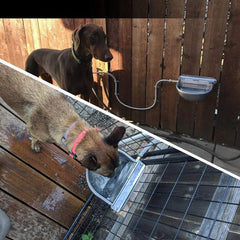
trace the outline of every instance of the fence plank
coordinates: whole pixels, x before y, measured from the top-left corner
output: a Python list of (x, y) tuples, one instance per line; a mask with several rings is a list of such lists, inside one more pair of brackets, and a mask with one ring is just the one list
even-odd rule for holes
[(26, 42), (26, 38), (22, 19), (3, 19), (5, 31), (9, 54), (9, 61), (13, 64), (23, 69), (25, 65), (25, 61), (28, 55), (27, 51)]
[[(132, 24), (132, 20), (130, 19), (120, 19), (119, 22), (119, 50), (120, 56), (119, 63), (123, 67), (119, 69), (124, 71), (120, 71), (120, 79), (118, 79), (122, 82), (119, 84), (119, 94), (125, 102), (129, 103), (131, 106), (131, 101), (132, 95), (131, 97), (132, 81), (132, 68), (131, 70), (132, 62), (132, 30), (131, 32)], [(125, 111), (127, 115), (131, 116), (131, 111), (125, 107), (122, 107), (122, 111), (120, 111), (121, 115)], [(122, 85), (123, 81), (125, 83)]]
[(240, 41), (239, 43), (240, 35), (239, 27), (240, 25), (240, 2), (237, 0), (231, 0), (231, 10), (228, 29), (227, 36), (227, 41), (225, 49), (225, 56), (220, 89), (218, 113), (217, 117), (216, 128), (216, 134), (215, 140), (218, 142), (224, 142), (232, 145), (236, 144), (236, 131), (239, 126), (239, 122), (238, 118), (240, 110), (240, 99), (239, 95), (240, 89)]
[[(155, 96), (155, 89), (154, 87), (157, 81), (162, 78), (162, 71), (163, 51), (164, 29), (164, 18), (150, 18), (157, 13), (164, 17), (165, 11), (165, 0), (157, 1), (159, 0), (155, 0), (150, 2), (149, 11), (149, 32), (148, 47), (147, 68), (147, 72), (146, 95), (146, 105), (149, 106), (153, 103), (153, 100)], [(159, 112), (160, 108), (160, 89), (158, 89), (158, 101), (156, 105), (153, 109), (146, 111), (146, 122), (148, 125), (157, 127), (159, 126), (160, 116)]]
[(48, 35), (47, 23), (47, 19), (40, 18), (42, 19), (38, 19), (39, 26), (40, 38), (41, 44), (41, 48), (50, 48)]
[[(200, 0), (188, 0), (187, 2), (185, 28), (184, 37), (183, 54), (181, 74), (194, 75), (199, 75), (199, 71), (203, 34), (204, 18), (206, 5), (206, 1)], [(178, 132), (187, 134), (192, 136), (194, 131), (194, 126), (195, 112), (196, 102), (190, 102), (182, 98), (179, 98), (178, 112), (177, 121), (177, 130)]]
[(6, 61), (9, 61), (9, 54), (7, 42), (5, 29), (4, 28), (4, 23), (2, 18), (0, 21), (0, 40), (1, 38), (0, 45), (1, 50), (0, 54), (0, 58)]
[[(108, 44), (113, 55), (113, 59), (110, 63), (110, 70), (117, 79), (119, 81), (118, 86), (119, 96), (122, 101), (127, 104), (131, 106), (131, 86), (132, 80), (131, 76), (132, 50), (131, 52), (132, 44), (132, 20), (127, 18), (123, 19), (107, 19), (107, 34)], [(110, 93), (110, 102), (113, 112), (120, 116), (125, 117), (128, 119), (131, 119), (131, 110), (119, 104), (115, 97), (114, 92), (114, 87), (113, 80), (109, 77)]]
[[(122, 86), (122, 80), (119, 75), (119, 72), (122, 68), (122, 59), (121, 55), (119, 51), (119, 35), (121, 32), (119, 28), (120, 23), (119, 22), (120, 20), (116, 18), (106, 19), (107, 37), (108, 46), (113, 56), (113, 58), (111, 62), (110, 61), (110, 66), (109, 70), (120, 82)], [(114, 85), (113, 81), (110, 77), (109, 80), (109, 96), (110, 106), (112, 110), (115, 114), (119, 116), (121, 105), (116, 101), (114, 93)]]
[[(146, 71), (147, 37), (147, 18), (140, 18), (138, 19), (132, 19), (132, 44), (133, 42), (132, 49), (132, 105), (138, 107), (145, 107), (146, 103)], [(141, 111), (133, 110), (132, 113), (132, 119), (139, 122), (144, 123), (145, 121), (145, 111)]]
[[(96, 74), (93, 76), (94, 78), (95, 83), (94, 87), (97, 94), (101, 99), (106, 106), (110, 105), (109, 104), (109, 101), (107, 96), (105, 93), (104, 88), (105, 86), (105, 89), (109, 89), (108, 80), (108, 76), (106, 75), (96, 75)], [(93, 62), (93, 72), (96, 71), (103, 71), (107, 72), (108, 70), (108, 63), (98, 60), (94, 59)], [(105, 33), (106, 33), (106, 19), (102, 18), (97, 18), (99, 19), (93, 19), (93, 23), (97, 25), (102, 27)], [(92, 96), (91, 101), (92, 103), (93, 101), (95, 105), (102, 107), (101, 103), (96, 99), (94, 101)]]
[[(163, 70), (163, 78), (178, 79), (180, 71), (181, 44), (182, 36), (183, 31), (182, 31), (184, 11), (185, 0), (172, 0), (168, 1), (167, 10), (168, 8), (168, 13), (166, 21), (165, 51), (164, 63)], [(161, 94), (161, 128), (165, 129), (169, 129), (175, 132), (176, 128), (176, 124), (177, 106), (178, 96), (175, 85), (174, 83), (162, 83)]]
[(79, 27), (81, 28), (84, 24), (85, 26), (85, 19), (78, 18), (74, 18), (73, 21), (73, 29), (71, 30), (74, 30)]
[[(220, 78), (221, 65), (221, 61), (224, 45), (224, 41), (228, 9), (229, 0), (222, 0), (220, 5), (218, 0), (213, 0), (209, 2), (208, 9), (208, 15), (206, 23), (206, 27), (204, 44), (203, 49), (203, 55), (201, 71), (201, 75), (216, 78), (218, 82)], [(200, 101), (197, 108), (195, 125), (194, 136), (198, 138), (203, 138), (209, 141), (212, 141), (214, 122), (214, 114), (216, 105), (217, 97), (217, 87), (215, 87), (213, 91), (204, 101)]]
[(63, 50), (61, 49), (70, 48), (72, 44), (72, 39), (71, 34), (72, 36), (72, 30), (65, 27), (63, 22), (62, 19), (46, 19), (44, 20), (46, 28), (46, 29), (45, 33), (48, 41), (49, 48)]
[(72, 31), (75, 30), (75, 22), (79, 20), (80, 19), (68, 18), (62, 18), (61, 21), (64, 28), (70, 30), (72, 34)]
[[(237, 131), (237, 132), (235, 144), (236, 147), (240, 148), (240, 125), (238, 122)], [(239, 119), (238, 120), (239, 122)]]
[(41, 48), (40, 35), (39, 31), (38, 20), (36, 19), (23, 19), (24, 27), (25, 32), (26, 36), (27, 50), (29, 55), (33, 50), (40, 48)]

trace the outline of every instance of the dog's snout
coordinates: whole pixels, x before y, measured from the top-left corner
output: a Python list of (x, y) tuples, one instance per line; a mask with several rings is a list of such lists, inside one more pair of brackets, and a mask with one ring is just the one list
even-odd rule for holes
[(111, 178), (115, 176), (115, 172), (113, 172), (107, 176), (109, 177), (110, 178)]
[(105, 56), (106, 61), (111, 61), (113, 58), (112, 53), (111, 55), (110, 51), (106, 53)]

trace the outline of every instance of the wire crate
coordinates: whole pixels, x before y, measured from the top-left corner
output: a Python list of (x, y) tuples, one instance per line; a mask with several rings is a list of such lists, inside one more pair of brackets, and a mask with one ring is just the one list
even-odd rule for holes
[[(230, 240), (239, 239), (240, 233), (240, 181), (173, 148), (126, 124), (127, 130), (124, 139), (119, 143), (119, 148), (135, 158), (139, 157), (146, 165), (145, 171), (138, 184), (125, 207), (121, 211), (117, 213), (111, 210), (110, 206), (99, 199), (92, 194), (64, 239), (78, 240), (82, 240), (82, 235), (90, 233), (94, 236), (93, 240), (142, 240), (179, 239), (190, 240), (195, 239), (199, 240), (209, 239), (213, 240), (220, 239), (226, 239)], [(69, 99), (72, 103), (80, 115), (93, 126), (97, 125), (102, 133), (106, 136), (117, 125), (124, 125), (123, 123), (102, 112), (92, 108), (80, 101), (76, 101), (70, 98)]]

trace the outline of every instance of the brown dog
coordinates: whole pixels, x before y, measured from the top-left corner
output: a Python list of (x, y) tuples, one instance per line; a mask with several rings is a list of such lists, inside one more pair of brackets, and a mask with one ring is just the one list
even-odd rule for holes
[(113, 57), (106, 43), (106, 36), (102, 28), (94, 24), (88, 24), (79, 29), (75, 30), (72, 35), (73, 44), (72, 47), (64, 50), (40, 49), (33, 51), (26, 60), (25, 70), (36, 76), (40, 76), (45, 80), (52, 83), (52, 76), (61, 88), (75, 95), (81, 94), (84, 99), (88, 101), (93, 86), (92, 65), (92, 57), (100, 60), (106, 62), (110, 61)]
[(87, 168), (105, 176), (113, 176), (114, 170), (119, 164), (117, 149), (118, 144), (125, 132), (125, 127), (116, 127), (110, 135), (105, 138), (95, 128), (90, 128), (89, 124), (78, 115), (71, 104), (65, 99), (65, 95), (26, 75), (0, 62), (0, 95), (9, 106), (18, 113), (21, 118), (25, 121), (30, 131), (32, 139), (31, 148), (38, 153), (40, 149), (39, 141), (54, 143), (60, 144), (64, 142), (72, 157), (80, 161), (81, 164)]

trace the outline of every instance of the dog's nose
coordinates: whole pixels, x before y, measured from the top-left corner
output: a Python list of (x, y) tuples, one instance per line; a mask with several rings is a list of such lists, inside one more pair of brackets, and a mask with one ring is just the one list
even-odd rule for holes
[(109, 177), (110, 178), (111, 178), (115, 176), (115, 172), (113, 172), (107, 176)]
[(106, 62), (107, 61), (111, 61), (113, 58), (112, 54), (109, 52), (108, 51), (105, 55)]

